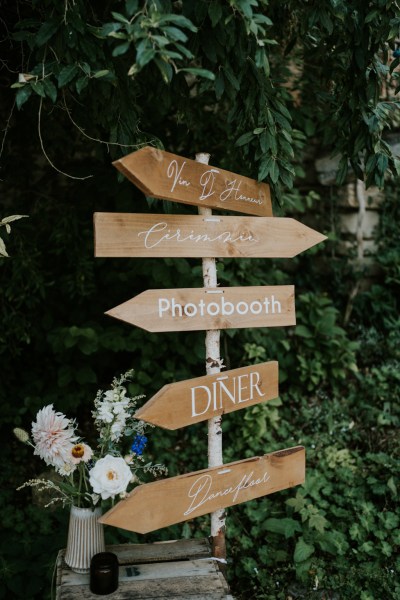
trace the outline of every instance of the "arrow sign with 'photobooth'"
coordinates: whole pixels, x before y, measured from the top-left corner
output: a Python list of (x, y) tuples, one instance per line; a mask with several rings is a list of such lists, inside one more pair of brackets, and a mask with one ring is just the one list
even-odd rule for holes
[(294, 297), (294, 286), (265, 286), (166, 289), (148, 290), (105, 313), (110, 316), (152, 332), (189, 331), (235, 328), (289, 326), (296, 324)]

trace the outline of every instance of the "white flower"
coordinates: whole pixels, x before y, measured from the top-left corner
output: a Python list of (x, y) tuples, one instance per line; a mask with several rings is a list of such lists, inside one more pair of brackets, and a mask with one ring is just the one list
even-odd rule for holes
[(77, 465), (72, 462), (66, 462), (61, 465), (62, 466), (58, 466), (57, 465), (56, 470), (60, 475), (64, 476), (68, 476), (72, 474), (75, 470)]
[(122, 420), (117, 419), (112, 425), (111, 428), (111, 440), (116, 441), (118, 441), (122, 434), (125, 428), (125, 420), (126, 419)]
[(122, 457), (115, 457), (107, 454), (104, 458), (98, 460), (93, 468), (89, 472), (89, 481), (95, 493), (100, 494), (103, 500), (114, 497), (119, 494), (125, 491), (131, 479), (132, 474), (130, 469)]
[(72, 420), (67, 419), (62, 413), (53, 411), (53, 405), (49, 405), (38, 411), (36, 422), (32, 422), (32, 434), (35, 447), (34, 454), (38, 455), (48, 464), (58, 468), (62, 468), (66, 462), (69, 462), (69, 458), (72, 447), (78, 439), (74, 432)]
[(89, 445), (82, 442), (75, 445), (71, 448), (71, 454), (70, 459), (73, 464), (78, 464), (82, 461), (87, 462), (92, 458), (93, 452)]
[(112, 410), (112, 404), (109, 402), (104, 401), (98, 404), (96, 418), (106, 423), (111, 423), (113, 420), (114, 416)]

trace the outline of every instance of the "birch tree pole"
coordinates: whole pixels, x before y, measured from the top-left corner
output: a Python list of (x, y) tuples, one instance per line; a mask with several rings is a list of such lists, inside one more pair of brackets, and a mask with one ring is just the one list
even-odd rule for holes
[[(209, 468), (223, 465), (222, 444), (222, 416), (217, 416), (208, 420), (208, 466)], [(221, 509), (211, 513), (211, 534), (212, 540), (213, 556), (219, 559), (226, 560), (225, 529), (225, 510)], [(221, 372), (222, 361), (220, 357), (220, 330), (207, 330), (205, 342), (206, 350), (206, 370), (207, 376)], [(218, 285), (217, 278), (216, 258), (202, 258), (203, 283), (205, 288), (213, 288), (213, 294)], [(212, 210), (204, 207), (199, 207), (198, 212), (206, 220), (214, 221), (220, 218), (212, 215)], [(196, 161), (207, 165), (210, 157), (208, 153), (198, 153), (196, 156)]]

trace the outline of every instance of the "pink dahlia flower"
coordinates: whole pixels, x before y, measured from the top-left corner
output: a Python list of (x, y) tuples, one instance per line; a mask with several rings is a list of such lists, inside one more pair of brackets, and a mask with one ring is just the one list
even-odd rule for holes
[(55, 466), (57, 468), (62, 468), (66, 462), (71, 462), (71, 451), (78, 438), (75, 434), (72, 421), (59, 412), (54, 412), (53, 405), (49, 405), (38, 411), (36, 421), (32, 423), (32, 435), (35, 446), (34, 454), (38, 455), (49, 465)]

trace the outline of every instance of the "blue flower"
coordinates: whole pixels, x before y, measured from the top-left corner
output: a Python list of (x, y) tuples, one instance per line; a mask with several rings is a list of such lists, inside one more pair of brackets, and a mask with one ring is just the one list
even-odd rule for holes
[(138, 456), (142, 455), (145, 446), (147, 442), (147, 437), (143, 435), (137, 434), (135, 437), (131, 446), (131, 451), (138, 455)]

